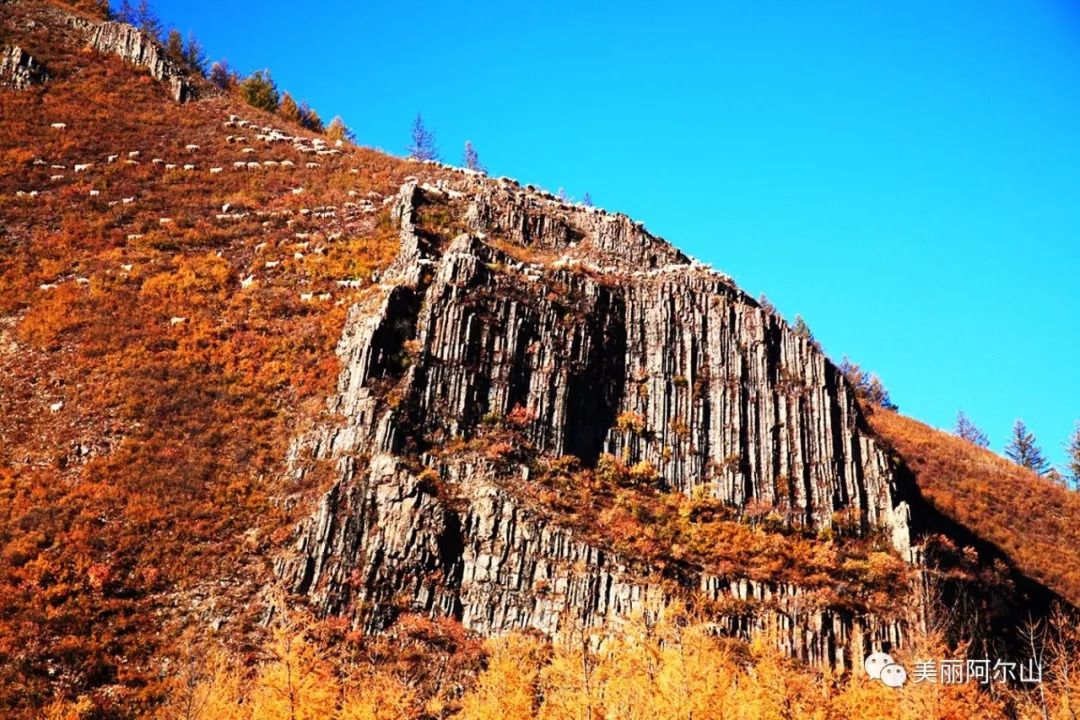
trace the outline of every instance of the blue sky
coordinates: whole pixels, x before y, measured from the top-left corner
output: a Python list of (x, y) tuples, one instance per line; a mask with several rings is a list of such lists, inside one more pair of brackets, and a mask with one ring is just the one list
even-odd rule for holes
[(581, 197), (586, 190), (604, 208), (626, 212), (687, 252), (726, 271), (754, 296), (763, 291), (789, 319), (801, 312), (831, 357), (847, 356), (880, 374), (902, 411), (938, 427), (951, 427), (961, 406), (1001, 450), (1014, 419), (1022, 416), (1055, 461), (1080, 412), (1080, 282), (1080, 6), (1067, 0), (911, 2), (525, 3), (341, 2), (157, 0), (164, 21), (198, 35), (212, 58), (225, 57), (242, 72), (268, 67), (279, 84), (329, 118), (340, 113), (362, 143), (401, 155), (416, 111), (436, 130), (446, 161), (458, 162), (464, 141), (471, 139), (490, 171)]

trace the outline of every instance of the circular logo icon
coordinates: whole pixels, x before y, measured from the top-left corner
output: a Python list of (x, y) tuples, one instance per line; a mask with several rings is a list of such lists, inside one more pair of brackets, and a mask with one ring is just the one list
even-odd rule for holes
[(867, 657), (864, 662), (864, 667), (868, 676), (874, 679), (880, 679), (882, 670), (887, 666), (895, 664), (893, 658), (885, 652), (875, 652)]
[(903, 686), (906, 681), (907, 677), (906, 669), (901, 665), (893, 663), (885, 666), (880, 672), (880, 679), (882, 683), (889, 687), (896, 688)]

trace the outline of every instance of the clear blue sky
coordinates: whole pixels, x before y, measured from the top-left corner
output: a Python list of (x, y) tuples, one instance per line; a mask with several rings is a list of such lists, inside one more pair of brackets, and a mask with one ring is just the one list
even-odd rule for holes
[(902, 411), (938, 427), (949, 427), (962, 406), (1001, 450), (1014, 419), (1022, 416), (1055, 461), (1080, 412), (1080, 282), (1080, 5), (1066, 0), (913, 2), (531, 3), (340, 2), (157, 0), (164, 21), (197, 33), (213, 58), (225, 57), (242, 72), (267, 67), (282, 87), (307, 100), (326, 119), (340, 113), (362, 143), (401, 154), (417, 110), (435, 127), (446, 161), (458, 162), (464, 140), (471, 139), (491, 171), (580, 196), (586, 191), (604, 208), (626, 212), (694, 256), (725, 270), (753, 295), (764, 292), (789, 319), (800, 312), (833, 358), (846, 354), (881, 375)]

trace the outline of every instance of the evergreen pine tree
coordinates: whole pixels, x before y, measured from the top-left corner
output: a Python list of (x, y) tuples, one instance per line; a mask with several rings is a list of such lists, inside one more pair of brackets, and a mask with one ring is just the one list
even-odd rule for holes
[(268, 70), (260, 70), (255, 72), (240, 84), (240, 94), (252, 106), (271, 112), (276, 112), (279, 106), (280, 96), (276, 86)]
[(985, 433), (972, 422), (962, 410), (958, 410), (956, 425), (954, 430), (954, 434), (961, 438), (973, 443), (981, 447), (989, 447), (989, 440)]
[(487, 169), (480, 160), (478, 154), (470, 141), (466, 141), (465, 144), (462, 161), (464, 166), (469, 169), (487, 175)]
[(184, 58), (188, 65), (196, 72), (203, 75), (206, 75), (206, 56), (204, 48), (195, 36), (193, 32), (189, 32), (187, 40), (187, 45), (184, 51)]
[(409, 158), (422, 161), (438, 160), (439, 153), (434, 132), (428, 130), (424, 124), (421, 114), (419, 112), (414, 120), (411, 133), (411, 142), (406, 148)]
[(1033, 433), (1029, 432), (1021, 419), (1017, 419), (1013, 427), (1012, 438), (1005, 449), (1006, 456), (1015, 463), (1031, 470), (1040, 475), (1045, 475), (1050, 468), (1048, 461), (1043, 457), (1041, 449), (1037, 445)]
[(118, 8), (114, 13), (114, 17), (117, 21), (134, 25), (137, 24), (135, 9), (128, 0), (122, 0)]
[(160, 40), (161, 35), (163, 28), (160, 20), (149, 4), (149, 0), (141, 0), (138, 6), (133, 12), (133, 16), (130, 22), (138, 27), (156, 40)]
[(1067, 456), (1066, 465), (1066, 470), (1068, 479), (1072, 484), (1074, 488), (1080, 489), (1080, 421), (1076, 421), (1074, 431), (1066, 445)]
[(808, 325), (800, 314), (796, 314), (794, 324), (794, 331), (796, 335), (803, 337), (811, 341), (814, 341), (814, 336)]
[(308, 104), (306, 100), (302, 100), (299, 107), (300, 118), (300, 122), (302, 126), (311, 131), (319, 133), (323, 132), (323, 124), (319, 116)]

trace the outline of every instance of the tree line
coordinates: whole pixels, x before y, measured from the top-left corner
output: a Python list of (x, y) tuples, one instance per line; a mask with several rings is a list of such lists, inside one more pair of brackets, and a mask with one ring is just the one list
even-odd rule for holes
[(298, 104), (288, 92), (280, 91), (268, 70), (258, 70), (243, 78), (225, 59), (212, 63), (209, 67), (205, 49), (194, 34), (189, 32), (186, 41), (177, 28), (170, 28), (166, 33), (164, 24), (148, 0), (140, 0), (136, 6), (128, 0), (123, 0), (116, 9), (108, 11), (108, 18), (135, 26), (163, 45), (168, 56), (194, 73), (203, 76), (220, 89), (236, 95), (252, 106), (274, 113), (313, 132), (323, 134), (333, 141), (355, 141), (354, 133), (347, 127), (340, 116), (333, 118), (329, 125), (325, 125), (317, 112), (302, 99)]

